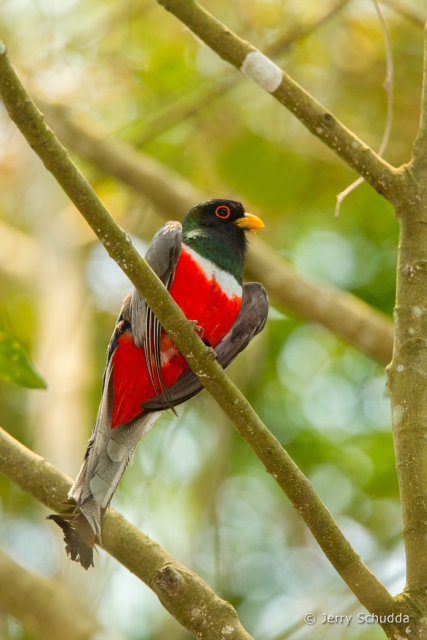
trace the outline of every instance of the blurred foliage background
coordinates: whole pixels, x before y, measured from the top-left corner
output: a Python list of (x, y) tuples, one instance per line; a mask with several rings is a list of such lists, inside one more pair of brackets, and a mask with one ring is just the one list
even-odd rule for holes
[[(128, 141), (169, 166), (213, 197), (236, 197), (265, 220), (262, 237), (312, 279), (347, 289), (391, 316), (393, 306), (398, 228), (390, 205), (365, 184), (345, 200), (338, 222), (333, 216), (336, 197), (356, 176), (272, 98), (235, 72), (152, 0), (1, 0), (0, 31), (12, 61), (26, 85), (46, 100), (70, 106), (110, 136)], [(296, 512), (206, 392), (179, 409), (179, 419), (165, 414), (140, 445), (133, 465), (126, 473), (112, 505), (236, 606), (244, 626), (259, 640), (294, 638), (382, 638), (382, 630), (369, 625), (307, 627), (302, 623), (303, 613), (356, 614), (363, 610), (324, 557)], [(74, 477), (79, 468), (98, 405), (106, 348), (122, 299), (131, 287), (12, 124), (0, 104), (0, 329), (16, 337), (25, 347), (49, 386), (47, 390), (28, 390), (0, 381), (1, 424), (8, 432)], [(288, 310), (274, 306), (265, 330), (230, 369), (230, 374), (315, 487), (362, 558), (394, 594), (403, 589), (405, 576), (399, 504), (384, 371), (380, 366), (321, 327), (291, 316)], [(105, 627), (129, 640), (183, 640), (190, 637), (163, 609), (149, 589), (101, 550), (95, 569), (86, 573), (66, 559), (60, 531), (44, 519), (48, 511), (0, 476), (0, 543), (18, 563), (46, 575), (56, 575), (91, 604)], [(287, 71), (367, 143), (378, 149), (385, 121), (385, 50), (381, 29), (371, 1), (351, 0), (328, 20), (276, 56)], [(382, 6), (393, 43), (395, 70), (395, 117), (386, 159), (397, 166), (408, 160), (418, 121), (422, 65), (422, 28), (393, 9)], [(203, 3), (228, 26), (263, 50), (300, 25), (311, 25), (332, 3), (289, 0), (210, 0)], [(143, 251), (162, 219), (151, 204), (80, 157), (74, 158), (111, 212)], [(0, 614), (0, 638), (26, 640), (32, 636), (6, 613)], [(425, 11), (423, 1), (411, 5)]]

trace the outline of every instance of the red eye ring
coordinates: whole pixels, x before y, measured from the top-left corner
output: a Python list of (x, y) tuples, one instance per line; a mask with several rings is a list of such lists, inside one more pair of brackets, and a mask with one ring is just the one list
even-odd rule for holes
[(229, 207), (224, 205), (222, 205), (217, 207), (215, 211), (215, 215), (221, 219), (226, 219), (230, 217), (231, 213)]

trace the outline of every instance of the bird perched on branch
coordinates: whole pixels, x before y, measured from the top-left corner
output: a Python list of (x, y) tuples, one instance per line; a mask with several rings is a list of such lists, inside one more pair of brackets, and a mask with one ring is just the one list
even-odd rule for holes
[[(95, 544), (102, 546), (101, 519), (136, 448), (138, 442), (154, 424), (163, 409), (171, 409), (199, 393), (203, 387), (138, 291), (134, 290), (124, 301), (108, 349), (100, 405), (82, 467), (69, 493), (69, 504), (75, 505), (74, 515), (49, 515), (63, 530), (67, 554), (86, 569), (93, 564), (93, 548)], [(242, 284), (245, 253), (247, 246), (246, 232), (265, 226), (258, 217), (245, 211), (240, 202), (216, 199), (200, 203), (187, 212), (182, 224), (168, 221), (156, 233), (145, 256), (147, 262), (163, 283), (219, 362), (225, 369), (265, 325), (268, 311), (268, 298), (264, 287), (258, 283)]]

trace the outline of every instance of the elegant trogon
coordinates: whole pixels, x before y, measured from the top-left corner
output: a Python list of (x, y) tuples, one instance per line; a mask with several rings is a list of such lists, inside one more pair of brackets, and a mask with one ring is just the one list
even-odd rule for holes
[[(69, 493), (69, 503), (75, 505), (74, 515), (50, 516), (64, 530), (67, 554), (86, 569), (93, 564), (93, 544), (102, 545), (101, 519), (127, 466), (133, 457), (138, 441), (148, 432), (163, 410), (174, 407), (199, 393), (203, 387), (138, 291), (134, 291), (125, 298), (109, 345), (100, 405), (82, 467)], [(215, 199), (198, 204), (187, 213), (181, 226), (180, 222), (167, 222), (156, 233), (146, 253), (147, 262), (167, 288), (188, 319), (192, 322), (207, 346), (213, 348), (219, 363), (225, 368), (265, 325), (268, 311), (268, 298), (264, 287), (258, 283), (242, 284), (245, 253), (247, 246), (246, 232), (265, 226), (259, 218), (245, 211), (241, 203), (230, 200)]]

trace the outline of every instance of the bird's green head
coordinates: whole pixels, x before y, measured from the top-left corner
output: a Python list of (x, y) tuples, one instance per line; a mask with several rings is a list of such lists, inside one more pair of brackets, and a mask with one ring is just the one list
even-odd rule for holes
[(241, 284), (243, 276), (244, 257), (247, 246), (246, 233), (264, 227), (263, 223), (256, 215), (246, 212), (242, 204), (236, 201), (223, 199), (215, 199), (200, 203), (191, 209), (185, 217), (182, 224), (183, 234), (183, 242), (224, 270), (230, 272)]
[(250, 213), (246, 212), (242, 204), (237, 201), (222, 199), (214, 199), (200, 203), (192, 208), (185, 217), (183, 223), (183, 233), (199, 227), (207, 229), (213, 229), (218, 230), (223, 233), (234, 234), (237, 227), (242, 235), (246, 231), (255, 230), (264, 227), (263, 222), (256, 216)]

